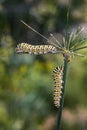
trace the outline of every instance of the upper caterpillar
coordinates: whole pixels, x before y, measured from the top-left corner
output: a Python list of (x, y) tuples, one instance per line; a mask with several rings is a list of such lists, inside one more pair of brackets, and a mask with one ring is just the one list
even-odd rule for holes
[(15, 50), (17, 53), (23, 53), (36, 54), (43, 54), (52, 53), (56, 53), (57, 51), (57, 50), (54, 46), (50, 45), (33, 45), (25, 43), (20, 43), (22, 44), (18, 44)]

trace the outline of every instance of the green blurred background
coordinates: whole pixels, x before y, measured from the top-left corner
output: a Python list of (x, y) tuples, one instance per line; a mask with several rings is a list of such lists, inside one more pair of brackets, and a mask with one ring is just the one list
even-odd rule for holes
[[(61, 64), (63, 59), (61, 55), (55, 55), (49, 54), (37, 56), (25, 54), (20, 54), (22, 55), (15, 54), (15, 48), (17, 44), (23, 42), (27, 42), (31, 44), (45, 44), (46, 41), (23, 25), (20, 21), (21, 19), (23, 20), (42, 34), (49, 38), (49, 33), (51, 32), (56, 35), (60, 38), (64, 31), (66, 26), (66, 16), (68, 5), (68, 0), (0, 0), (0, 130), (55, 130), (56, 126), (57, 114), (57, 110), (54, 106), (53, 101), (53, 92), (54, 86), (53, 88), (52, 70), (57, 66)], [(75, 57), (69, 65), (67, 81), (66, 89), (65, 94), (65, 99), (63, 112), (61, 126), (61, 130), (87, 130), (87, 51), (86, 49), (80, 52), (86, 56), (83, 58), (79, 57)], [(72, 0), (71, 3), (70, 11), (69, 26), (74, 29), (77, 26), (82, 26), (87, 28), (87, 0)]]

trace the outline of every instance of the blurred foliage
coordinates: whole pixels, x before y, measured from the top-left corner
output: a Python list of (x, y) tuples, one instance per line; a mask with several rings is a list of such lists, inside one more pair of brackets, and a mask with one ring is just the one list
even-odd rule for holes
[[(32, 129), (39, 130), (55, 130), (57, 110), (53, 104), (53, 89), (52, 72), (53, 68), (59, 65), (62, 61), (62, 57), (57, 55), (32, 56), (26, 54), (24, 55), (19, 55), (15, 54), (14, 50), (16, 45), (21, 42), (30, 42), (33, 44), (44, 44), (45, 41), (30, 30), (25, 27), (21, 22), (20, 24), (20, 19), (21, 19), (28, 23), (38, 31), (47, 36), (51, 32), (56, 34), (61, 33), (65, 30), (66, 22), (66, 15), (68, 6), (68, 2), (65, 0), (20, 0), (22, 1), (17, 0), (13, 1), (14, 0), (0, 0), (0, 130), (34, 130)], [(81, 52), (86, 56), (83, 58), (77, 57), (71, 62), (69, 66), (69, 70), (67, 79), (67, 83), (64, 108), (66, 108), (63, 113), (63, 122), (61, 126), (63, 130), (80, 130), (87, 129), (87, 115), (86, 118), (83, 116), (87, 114), (87, 109), (86, 111), (87, 105), (86, 97), (87, 89), (87, 49)], [(71, 3), (70, 13), (69, 26), (73, 27), (79, 25), (84, 26), (87, 21), (87, 1), (85, 0), (75, 1), (77, 0), (72, 0)]]

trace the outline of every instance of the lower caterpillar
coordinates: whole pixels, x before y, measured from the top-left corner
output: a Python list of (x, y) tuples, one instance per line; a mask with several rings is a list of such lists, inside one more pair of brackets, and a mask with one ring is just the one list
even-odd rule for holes
[(18, 53), (23, 53), (36, 54), (43, 54), (52, 53), (56, 53), (57, 50), (55, 49), (57, 48), (51, 45), (33, 45), (25, 43), (20, 43), (22, 44), (18, 44), (15, 50), (17, 54)]
[(54, 86), (54, 103), (57, 108), (60, 106), (60, 101), (62, 97), (61, 94), (62, 94), (62, 90), (63, 86), (62, 88), (63, 78), (63, 67), (61, 66), (59, 66), (57, 67), (53, 70), (53, 72)]

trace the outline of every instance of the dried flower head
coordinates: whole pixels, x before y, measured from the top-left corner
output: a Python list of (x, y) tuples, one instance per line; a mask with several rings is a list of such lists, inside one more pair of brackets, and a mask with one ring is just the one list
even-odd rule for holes
[(40, 54), (53, 53), (57, 53), (55, 54), (59, 53), (63, 54), (64, 58), (66, 58), (68, 62), (70, 62), (72, 57), (73, 56), (75, 55), (80, 56), (84, 56), (81, 54), (79, 54), (75, 52), (81, 49), (87, 48), (87, 46), (83, 46), (83, 44), (87, 39), (87, 37), (81, 37), (81, 32), (83, 31), (83, 27), (82, 29), (80, 28), (79, 28), (75, 31), (71, 31), (71, 33), (66, 33), (66, 34), (65, 38), (64, 36), (61, 43), (55, 38), (53, 34), (50, 34), (50, 35), (54, 40), (56, 42), (52, 42), (52, 41), (48, 39), (44, 36), (28, 25), (23, 21), (20, 21), (33, 31), (42, 37), (47, 40), (47, 42), (51, 45), (33, 45), (25, 43), (18, 44), (15, 50), (18, 53), (23, 53), (36, 54)]

